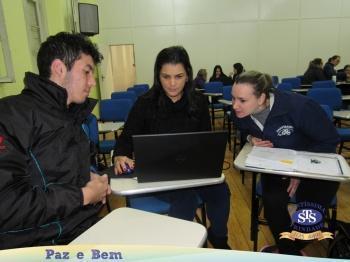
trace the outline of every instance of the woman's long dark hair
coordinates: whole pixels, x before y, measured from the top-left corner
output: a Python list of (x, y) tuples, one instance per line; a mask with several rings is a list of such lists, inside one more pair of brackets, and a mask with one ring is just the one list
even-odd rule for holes
[(181, 46), (171, 46), (160, 51), (156, 58), (154, 69), (154, 82), (152, 87), (148, 95), (156, 102), (158, 106), (158, 110), (164, 109), (167, 97), (163, 88), (160, 81), (160, 72), (164, 64), (182, 64), (186, 72), (187, 76), (187, 80), (184, 87), (183, 92), (184, 92), (183, 96), (187, 99), (188, 107), (188, 112), (191, 116), (193, 112), (197, 110), (197, 103), (195, 103), (195, 90), (193, 84), (193, 71), (187, 51)]

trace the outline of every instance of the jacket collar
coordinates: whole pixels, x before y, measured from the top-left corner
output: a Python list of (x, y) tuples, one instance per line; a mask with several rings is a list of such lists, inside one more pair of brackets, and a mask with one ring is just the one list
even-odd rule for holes
[(25, 76), (24, 81), (25, 86), (21, 94), (26, 94), (35, 97), (39, 101), (57, 110), (71, 114), (75, 117), (86, 118), (92, 111), (98, 100), (89, 98), (82, 104), (76, 104), (72, 103), (67, 109), (67, 91), (63, 88), (52, 81), (30, 72), (26, 72)]

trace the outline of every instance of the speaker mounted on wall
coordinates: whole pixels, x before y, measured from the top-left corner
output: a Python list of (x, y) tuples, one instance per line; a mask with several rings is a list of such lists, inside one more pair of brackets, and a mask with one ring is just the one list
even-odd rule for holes
[(99, 23), (98, 10), (98, 6), (94, 4), (80, 3), (78, 3), (79, 21), (79, 28), (81, 33), (87, 35), (87, 36), (91, 36), (95, 35), (99, 33)]

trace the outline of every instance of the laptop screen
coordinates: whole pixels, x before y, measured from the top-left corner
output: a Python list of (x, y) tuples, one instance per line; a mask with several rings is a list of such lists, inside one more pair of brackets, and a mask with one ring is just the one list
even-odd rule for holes
[(133, 136), (135, 167), (134, 173), (140, 183), (145, 182), (150, 182), (193, 179), (199, 179), (220, 177), (222, 172), (222, 167), (224, 159), (227, 139), (227, 132), (223, 131), (207, 131), (205, 132), (181, 133), (142, 135), (137, 135)]

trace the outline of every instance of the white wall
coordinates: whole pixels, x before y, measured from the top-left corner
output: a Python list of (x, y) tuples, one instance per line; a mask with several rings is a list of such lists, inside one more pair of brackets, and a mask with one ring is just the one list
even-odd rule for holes
[(346, 64), (350, 64), (350, 0), (173, 0), (97, 0), (100, 10), (100, 40), (102, 45), (115, 44), (135, 44), (135, 50), (137, 83), (145, 82), (152, 84), (154, 60), (157, 54), (161, 49), (173, 45), (183, 45), (189, 53), (195, 74), (199, 68), (206, 68), (210, 75), (215, 64), (221, 64), (226, 75), (232, 70), (232, 63), (241, 62), (248, 70), (253, 69), (258, 70), (282, 77), (301, 75), (305, 70), (309, 61), (316, 57), (321, 57), (325, 61), (334, 54), (338, 54), (343, 58), (339, 68)]

